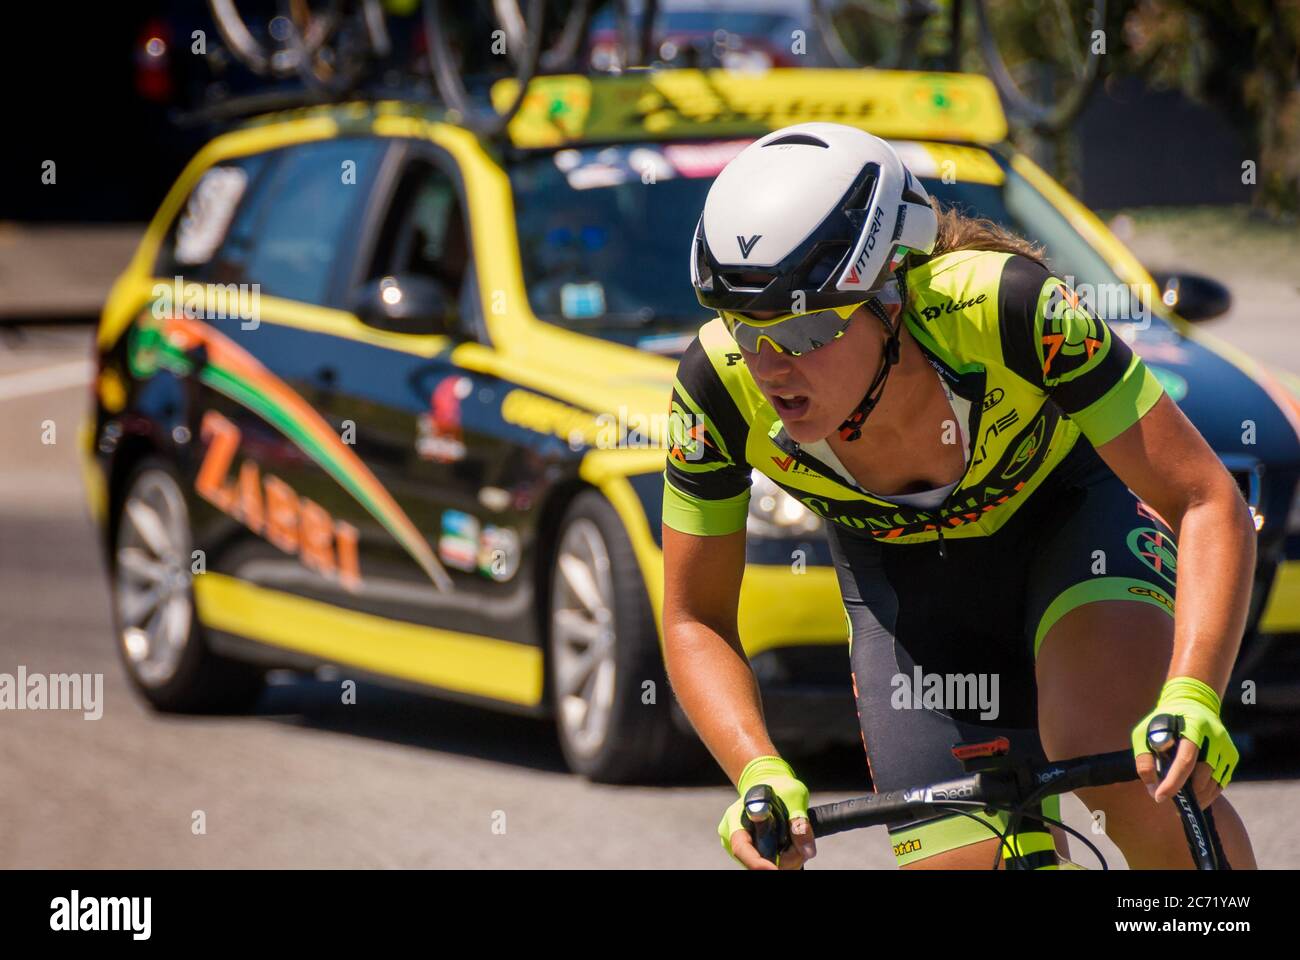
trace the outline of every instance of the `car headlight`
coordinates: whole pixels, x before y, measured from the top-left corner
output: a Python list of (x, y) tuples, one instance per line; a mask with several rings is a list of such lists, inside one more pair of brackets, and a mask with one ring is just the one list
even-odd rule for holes
[(753, 471), (752, 483), (747, 524), (747, 535), (771, 538), (784, 538), (813, 534), (821, 529), (822, 520), (765, 475), (758, 471)]

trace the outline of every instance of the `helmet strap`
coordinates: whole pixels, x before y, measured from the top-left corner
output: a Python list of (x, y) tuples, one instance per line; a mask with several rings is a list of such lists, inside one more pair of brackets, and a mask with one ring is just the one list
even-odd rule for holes
[(863, 425), (880, 400), (891, 370), (898, 363), (900, 355), (900, 337), (903, 313), (907, 305), (906, 277), (903, 271), (898, 270), (899, 287), (902, 299), (897, 320), (892, 326), (882, 304), (875, 298), (867, 302), (867, 306), (880, 319), (888, 335), (885, 344), (881, 367), (867, 389), (862, 399), (838, 429), (840, 437), (844, 442), (852, 442), (861, 438)]

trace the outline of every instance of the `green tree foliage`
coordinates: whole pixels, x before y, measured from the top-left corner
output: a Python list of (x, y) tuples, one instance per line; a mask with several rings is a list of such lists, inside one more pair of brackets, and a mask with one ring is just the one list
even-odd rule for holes
[(1300, 0), (1140, 0), (1129, 5), (1123, 17), (1124, 53), (1117, 67), (1144, 76), (1153, 86), (1175, 88), (1218, 109), (1241, 133), (1250, 153), (1242, 160), (1256, 162), (1255, 207), (1274, 216), (1300, 213)]

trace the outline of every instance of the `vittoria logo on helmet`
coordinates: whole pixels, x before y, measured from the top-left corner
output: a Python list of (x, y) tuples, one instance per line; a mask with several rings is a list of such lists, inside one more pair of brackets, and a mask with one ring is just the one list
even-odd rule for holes
[(877, 238), (883, 218), (883, 211), (878, 207), (875, 212), (863, 251), (855, 263), (856, 272), (860, 273), (865, 270), (875, 246)]

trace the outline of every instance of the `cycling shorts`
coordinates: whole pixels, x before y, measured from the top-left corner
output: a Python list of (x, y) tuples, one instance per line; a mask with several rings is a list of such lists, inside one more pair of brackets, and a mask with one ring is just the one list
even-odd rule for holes
[[(1013, 754), (1047, 762), (1037, 731), (1035, 658), (1046, 631), (1068, 611), (1092, 601), (1122, 599), (1152, 604), (1174, 614), (1176, 548), (1171, 530), (1116, 477), (1083, 438), (1078, 449), (1062, 463), (1008, 523), (990, 536), (946, 540), (944, 558), (935, 542), (889, 545), (828, 524), (832, 552), (851, 631), (851, 667), (862, 737), (875, 790), (882, 792), (964, 776), (963, 767), (950, 751), (955, 743), (1007, 737)], [(890, 836), (899, 866), (995, 836), (987, 825), (956, 814), (890, 824)], [(1051, 836), (1042, 825), (1024, 820), (1017, 839), (1029, 867), (1056, 865)], [(1052, 798), (1038, 812), (1059, 819), (1059, 802)], [(1006, 829), (1008, 814), (978, 817)]]

